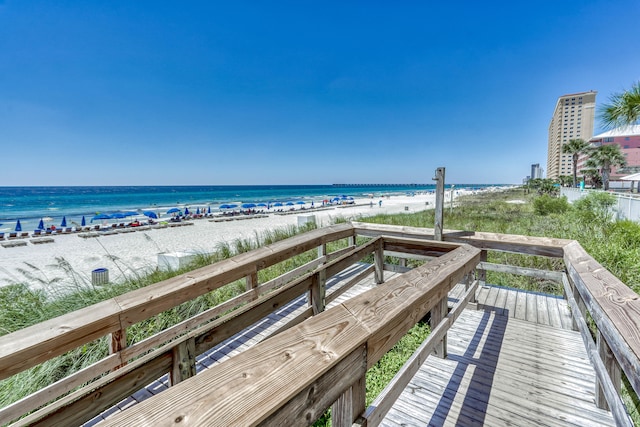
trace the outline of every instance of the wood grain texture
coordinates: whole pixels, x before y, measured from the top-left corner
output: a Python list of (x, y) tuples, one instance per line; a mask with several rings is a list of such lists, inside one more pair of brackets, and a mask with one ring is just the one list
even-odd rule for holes
[(339, 306), (322, 313), (278, 335), (278, 339), (268, 339), (227, 361), (214, 366), (194, 377), (175, 386), (155, 397), (149, 399), (124, 412), (105, 420), (104, 425), (146, 425), (163, 426), (179, 424), (216, 426), (255, 425), (265, 420), (307, 387), (315, 382), (345, 357), (364, 344), (367, 332), (347, 310)]
[(72, 349), (102, 337), (110, 333), (121, 329), (119, 318), (120, 306), (113, 300), (108, 300), (38, 324), (4, 336), (0, 337), (0, 380), (32, 367), (47, 360), (60, 355)]
[(636, 393), (640, 394), (640, 296), (605, 269), (598, 263), (576, 242), (572, 242), (565, 247), (565, 262), (568, 274), (586, 307), (612, 352), (631, 383)]

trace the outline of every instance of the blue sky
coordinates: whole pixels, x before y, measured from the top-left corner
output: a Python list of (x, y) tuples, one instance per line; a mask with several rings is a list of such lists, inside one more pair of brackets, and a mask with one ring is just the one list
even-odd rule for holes
[(263, 1), (216, 2), (212, 1), (58, 1), (0, 0), (0, 137), (3, 161), (0, 170), (0, 185), (117, 185), (403, 183), (430, 183), (436, 167), (445, 166), (449, 183), (518, 183), (529, 173), (531, 162), (546, 168), (547, 130), (557, 97), (564, 94), (596, 89), (598, 106), (640, 79), (640, 3), (636, 0), (502, 2)]

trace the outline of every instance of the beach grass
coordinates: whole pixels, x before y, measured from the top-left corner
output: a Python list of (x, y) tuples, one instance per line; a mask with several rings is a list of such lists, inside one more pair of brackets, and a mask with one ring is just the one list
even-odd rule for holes
[[(564, 238), (577, 240), (599, 262), (638, 293), (640, 289), (640, 273), (637, 262), (640, 249), (640, 225), (627, 221), (614, 221), (598, 216), (597, 207), (557, 208), (558, 204), (546, 202), (544, 207), (534, 201), (539, 197), (516, 190), (459, 197), (453, 210), (446, 206), (444, 221), (445, 229), (451, 229)], [(189, 267), (179, 271), (158, 271), (102, 287), (89, 287), (78, 278), (75, 289), (65, 289), (53, 298), (44, 290), (34, 290), (20, 283), (0, 288), (0, 303), (7, 309), (0, 313), (0, 334), (5, 334), (115, 296), (252, 249), (290, 237), (309, 228), (300, 229), (294, 226), (254, 235), (254, 239), (240, 239), (218, 245), (216, 252), (199, 256)], [(102, 339), (8, 379), (0, 382), (0, 406), (4, 406), (106, 355), (107, 351), (106, 339)], [(244, 282), (240, 281), (226, 286), (138, 324), (128, 330), (128, 340), (137, 341), (244, 291)], [(428, 327), (418, 323), (367, 375), (367, 403), (371, 402), (428, 334)], [(558, 285), (539, 279), (488, 272), (488, 283), (518, 288), (560, 294), (562, 289)], [(562, 261), (545, 257), (490, 252), (488, 261), (534, 268), (559, 271), (563, 269)], [(419, 212), (363, 217), (360, 221), (418, 227), (433, 227), (433, 210)], [(318, 254), (313, 250), (260, 271), (259, 278), (261, 283), (314, 259)], [(640, 425), (639, 405), (637, 397), (625, 380), (624, 400), (636, 424)], [(331, 416), (326, 414), (316, 425), (328, 425)], [(341, 241), (334, 244), (330, 251), (345, 247), (346, 243)], [(39, 277), (37, 269), (29, 268), (25, 272)], [(408, 266), (416, 266), (423, 262), (410, 260)], [(397, 263), (399, 259), (390, 257), (384, 262)], [(52, 288), (56, 283), (48, 283)]]

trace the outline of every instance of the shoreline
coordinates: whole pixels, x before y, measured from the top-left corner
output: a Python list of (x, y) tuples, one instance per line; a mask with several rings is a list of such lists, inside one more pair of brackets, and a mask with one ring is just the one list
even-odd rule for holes
[[(254, 241), (263, 233), (270, 230), (298, 225), (298, 216), (314, 215), (318, 227), (326, 226), (339, 218), (351, 220), (378, 214), (414, 213), (435, 208), (435, 194), (417, 194), (413, 196), (388, 196), (377, 198), (356, 198), (353, 205), (337, 206), (330, 209), (312, 209), (298, 210), (282, 215), (272, 212), (254, 217), (243, 217), (239, 220), (214, 221), (212, 217), (188, 221), (194, 225), (151, 229), (124, 233), (102, 234), (97, 237), (81, 238), (79, 233), (53, 235), (54, 242), (39, 244), (28, 243), (24, 246), (12, 247), (0, 247), (0, 287), (15, 283), (24, 283), (33, 288), (40, 288), (53, 292), (80, 284), (91, 286), (92, 270), (104, 268), (108, 269), (110, 282), (120, 282), (124, 278), (144, 274), (158, 268), (158, 254), (182, 252), (205, 254), (215, 252), (221, 243), (232, 245), (236, 239), (249, 239)], [(479, 191), (455, 190), (453, 197), (448, 189), (444, 194), (447, 202), (461, 195), (477, 193)]]

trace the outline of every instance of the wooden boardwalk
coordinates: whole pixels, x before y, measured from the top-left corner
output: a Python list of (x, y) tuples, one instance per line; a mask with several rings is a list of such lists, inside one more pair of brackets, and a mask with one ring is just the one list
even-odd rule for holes
[[(386, 426), (402, 426), (487, 425), (494, 426), (559, 425), (600, 426), (615, 425), (609, 413), (596, 408), (594, 401), (594, 374), (578, 332), (571, 331), (571, 316), (564, 298), (491, 286), (482, 286), (477, 293), (477, 305), (465, 310), (448, 334), (448, 356), (446, 360), (430, 356), (382, 422)], [(196, 358), (198, 372), (225, 360), (265, 339), (307, 307), (306, 297), (301, 297)], [(85, 424), (95, 425), (110, 415), (124, 410), (168, 388), (168, 379), (166, 375)], [(340, 284), (362, 271), (367, 266), (359, 263), (328, 280), (328, 295), (339, 288)], [(370, 276), (330, 303), (327, 309), (375, 286)], [(449, 304), (453, 305), (464, 291), (464, 286), (458, 285), (449, 294)], [(385, 281), (396, 274), (385, 272)]]
[(381, 424), (388, 427), (408, 426), (610, 426), (615, 425), (610, 413), (595, 407), (594, 391), (595, 375), (585, 350), (580, 334), (571, 330), (571, 317), (564, 300), (557, 297), (485, 285), (478, 292), (478, 310), (466, 309), (448, 333), (448, 357), (444, 359), (430, 356), (403, 392)]

